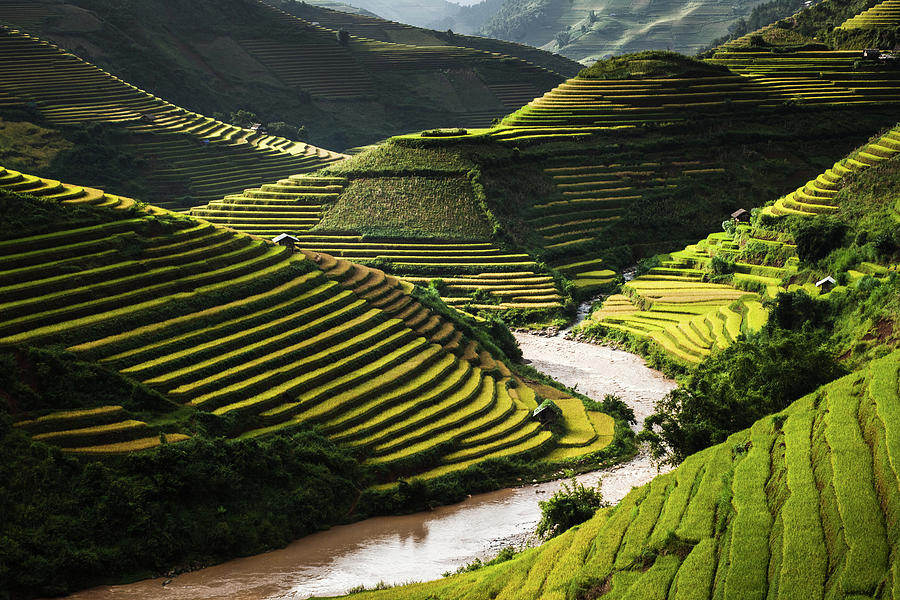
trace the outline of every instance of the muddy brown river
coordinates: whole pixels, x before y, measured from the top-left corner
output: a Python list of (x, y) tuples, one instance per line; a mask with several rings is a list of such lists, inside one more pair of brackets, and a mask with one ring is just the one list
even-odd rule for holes
[[(487, 559), (504, 547), (533, 543), (530, 537), (541, 514), (537, 503), (560, 488), (560, 480), (476, 495), (459, 504), (407, 516), (374, 518), (307, 536), (279, 550), (232, 561), (170, 579), (160, 578), (124, 585), (93, 588), (68, 597), (79, 600), (130, 600), (297, 599), (344, 594), (354, 586), (364, 585), (371, 588), (381, 581), (390, 584), (436, 579), (477, 558)], [(562, 338), (516, 334), (524, 355), (535, 367), (596, 400), (608, 393), (618, 394), (632, 406), (640, 423), (652, 410), (653, 402), (675, 387), (675, 383), (647, 367), (641, 358), (625, 352)], [(602, 478), (603, 498), (612, 503), (618, 502), (632, 487), (648, 482), (658, 471), (643, 453), (633, 460), (607, 470), (579, 475), (578, 480), (592, 486)]]

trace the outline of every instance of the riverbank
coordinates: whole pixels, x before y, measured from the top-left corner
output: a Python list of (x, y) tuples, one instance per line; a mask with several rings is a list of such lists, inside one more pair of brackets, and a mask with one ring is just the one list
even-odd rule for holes
[[(269, 600), (341, 594), (360, 584), (370, 588), (382, 581), (391, 584), (433, 579), (477, 559), (491, 558), (508, 545), (519, 547), (526, 543), (540, 516), (538, 501), (550, 497), (564, 482), (557, 480), (475, 495), (460, 503), (410, 515), (373, 518), (307, 536), (279, 550), (231, 561), (169, 579), (159, 578), (126, 585), (94, 588), (69, 596), (76, 600), (216, 600), (220, 599)], [(652, 410), (653, 402), (675, 387), (675, 383), (647, 367), (639, 357), (618, 350), (571, 340), (516, 334), (526, 359), (535, 367), (592, 398), (601, 399), (606, 393), (620, 395), (634, 410), (639, 424)], [(632, 487), (648, 482), (658, 472), (645, 453), (608, 469), (578, 475), (579, 482), (593, 486), (602, 478), (606, 501), (616, 504)]]

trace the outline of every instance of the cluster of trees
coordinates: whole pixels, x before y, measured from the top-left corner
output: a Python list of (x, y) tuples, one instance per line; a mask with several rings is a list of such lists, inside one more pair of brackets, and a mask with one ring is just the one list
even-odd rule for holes
[[(208, 437), (198, 430), (191, 440), (132, 455), (95, 461), (70, 457), (54, 447), (35, 442), (15, 427), (5, 400), (0, 400), (0, 514), (0, 598), (20, 598), (63, 594), (105, 580), (154, 576), (175, 566), (177, 570), (192, 568), (236, 556), (261, 552), (345, 519), (367, 478), (355, 458), (314, 431), (305, 430), (258, 440), (230, 440)], [(72, 389), (91, 382), (69, 373)]]
[(539, 502), (542, 515), (536, 530), (537, 535), (543, 537), (552, 537), (591, 518), (599, 508), (606, 506), (603, 500), (600, 483), (594, 488), (587, 487), (580, 483), (573, 477), (571, 481), (571, 487), (566, 483), (548, 500)]
[[(308, 137), (308, 133), (304, 125), (292, 125), (282, 121), (272, 121), (264, 124), (266, 130), (269, 134), (284, 137), (296, 141), (302, 141)], [(217, 112), (213, 114), (213, 118), (222, 121), (231, 123), (239, 127), (248, 128), (255, 124), (263, 124), (262, 119), (254, 112), (243, 109), (239, 109), (228, 114)]]
[(500, 8), (481, 29), (480, 34), (485, 36), (514, 41), (522, 40), (527, 37), (532, 30), (540, 28), (550, 20), (552, 0), (506, 0)]
[[(793, 330), (771, 327), (755, 335), (739, 340), (724, 350), (714, 354), (698, 366), (679, 387), (657, 402), (654, 413), (646, 419), (640, 438), (648, 442), (654, 457), (678, 463), (691, 454), (724, 441), (731, 434), (746, 428), (762, 417), (778, 412), (804, 395), (844, 374), (844, 368), (837, 363), (826, 345), (824, 337), (808, 327)], [(787, 297), (780, 297), (776, 304), (787, 303)]]

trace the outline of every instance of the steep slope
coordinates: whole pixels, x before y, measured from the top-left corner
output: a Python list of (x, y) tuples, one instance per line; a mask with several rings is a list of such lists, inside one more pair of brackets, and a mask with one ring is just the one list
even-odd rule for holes
[(0, 1), (0, 20), (51, 40), (122, 78), (192, 110), (207, 114), (232, 113), (241, 109), (254, 112), (263, 123), (284, 122), (296, 128), (303, 124), (311, 140), (328, 147), (343, 149), (369, 143), (399, 132), (439, 125), (483, 126), (509, 112), (507, 85), (517, 84), (536, 94), (558, 84), (564, 77), (518, 58), (465, 47), (420, 47), (353, 37), (340, 39), (337, 31), (289, 15), (258, 0), (233, 0), (197, 3), (184, 0), (155, 0), (118, 6), (86, 0), (41, 0), (27, 3), (7, 0)]
[[(466, 287), (501, 296), (494, 309), (526, 309), (528, 296), (544, 310), (560, 306), (570, 294), (586, 294), (612, 283), (615, 270), (634, 260), (706, 235), (740, 204), (752, 207), (810, 178), (830, 164), (821, 148), (850, 150), (879, 128), (896, 122), (891, 108), (900, 98), (900, 89), (874, 69), (854, 71), (855, 82), (874, 82), (850, 90), (835, 83), (853, 61), (846, 52), (825, 53), (823, 60), (832, 66), (813, 84), (785, 84), (778, 69), (800, 70), (793, 54), (765, 59), (776, 71), (737, 75), (716, 60), (712, 64), (665, 52), (649, 52), (603, 61), (506, 117), (501, 124), (488, 130), (433, 130), (394, 138), (314, 177), (281, 181), (195, 209), (195, 213), (249, 231), (298, 233), (307, 247), (384, 261), (381, 267), (417, 283), (438, 276), (449, 286), (441, 293), (449, 304), (463, 305)], [(337, 184), (326, 193), (307, 196), (316, 213), (305, 221), (292, 220), (282, 208), (281, 192), (309, 190), (327, 181)], [(519, 271), (514, 291), (467, 281), (460, 275), (502, 280), (474, 258), (476, 248), (494, 263), (516, 263), (493, 271)], [(454, 260), (404, 260), (399, 250), (438, 250), (449, 259), (451, 247), (440, 248), (449, 237), (467, 241)], [(544, 261), (574, 283), (570, 286), (557, 278), (553, 292), (531, 261)], [(510, 320), (546, 320), (547, 315), (506, 315)], [(376, 236), (371, 251), (358, 244), (360, 235)], [(469, 309), (486, 310), (490, 302), (478, 301)], [(526, 294), (525, 280), (541, 285)], [(452, 265), (469, 262), (476, 270)]]
[[(353, 35), (382, 41), (424, 46), (462, 46), (504, 54), (521, 58), (567, 77), (574, 76), (583, 66), (573, 60), (529, 46), (502, 40), (461, 34), (456, 29), (439, 31), (415, 27), (404, 23), (341, 11), (294, 0), (286, 0), (280, 3), (271, 0), (272, 4), (289, 13), (309, 21), (316, 22), (331, 29), (347, 31)], [(518, 108), (529, 97), (513, 107)]]
[[(765, 324), (769, 313), (762, 303), (772, 300), (778, 293), (803, 290), (816, 297), (837, 299), (850, 291), (876, 288), (878, 282), (887, 283), (897, 266), (897, 236), (891, 234), (900, 228), (900, 206), (889, 190), (897, 185), (896, 171), (900, 166), (900, 128), (896, 127), (846, 157), (802, 187), (760, 209), (750, 223), (728, 222), (726, 232), (716, 233), (679, 251), (662, 256), (658, 266), (624, 286), (621, 294), (610, 296), (580, 329), (590, 337), (650, 342), (677, 363), (693, 365), (718, 349), (726, 347), (741, 335), (757, 331)], [(818, 215), (831, 215), (839, 219), (850, 232), (839, 237), (854, 237), (846, 253), (840, 260), (826, 265), (802, 264), (799, 255), (810, 250), (798, 250), (798, 225), (785, 217), (809, 219)], [(896, 320), (887, 316), (867, 324), (848, 339), (836, 340), (845, 358), (867, 351), (865, 339), (896, 347), (896, 336), (892, 336)], [(829, 276), (842, 283), (834, 290), (820, 291), (814, 283)], [(825, 246), (820, 260), (834, 248)]]
[(746, 16), (760, 2), (752, 0), (728, 4), (712, 2), (625, 2), (618, 0), (603, 3), (596, 0), (507, 0), (497, 13), (485, 24), (481, 31), (484, 35), (525, 43), (558, 53), (586, 64), (611, 55), (654, 49), (666, 49), (692, 55), (728, 32), (729, 24)]
[(345, 12), (351, 14), (379, 18), (376, 14), (366, 10), (346, 3), (338, 2), (331, 0), (316, 0), (307, 4), (319, 7), (325, 8), (329, 10)]
[(723, 443), (689, 457), (679, 468), (632, 492), (615, 508), (601, 510), (593, 519), (505, 563), (431, 583), (352, 596), (356, 598), (530, 599), (597, 598), (890, 598), (896, 590), (898, 539), (898, 460), (897, 423), (900, 353), (896, 352), (801, 399), (777, 415), (767, 417)]
[[(116, 177), (114, 170), (124, 162), (113, 149), (133, 160), (122, 168), (146, 181), (145, 198), (177, 208), (218, 197), (226, 193), (282, 175), (313, 170), (345, 156), (300, 142), (239, 127), (187, 111), (133, 86), (51, 44), (16, 30), (3, 29), (0, 33), (0, 57), (3, 67), (0, 77), (0, 90), (21, 102), (1, 108), (11, 122), (36, 120), (59, 130), (61, 135), (77, 142), (78, 148), (57, 158), (68, 157), (71, 168), (92, 167), (90, 185), (101, 185)], [(68, 170), (63, 164), (51, 163), (47, 170)], [(182, 197), (179, 203), (170, 200)]]
[[(21, 225), (5, 230), (0, 261), (1, 343), (64, 347), (80, 359), (98, 362), (151, 387), (189, 410), (177, 419), (181, 423), (194, 411), (208, 412), (229, 436), (257, 437), (315, 422), (326, 435), (351, 447), (388, 482), (414, 473), (433, 478), (489, 458), (513, 455), (543, 455), (556, 445), (556, 438), (529, 415), (541, 399), (508, 370), (497, 347), (469, 321), (432, 309), (433, 301), (413, 298), (412, 287), (382, 272), (316, 253), (295, 254), (288, 248), (155, 209), (146, 214), (126, 199), (4, 170), (0, 174), (0, 188), (39, 196), (16, 209), (17, 196), (6, 199), (10, 219)], [(63, 445), (82, 453), (102, 454), (133, 450), (133, 430), (147, 431), (145, 422), (105, 412), (94, 414), (55, 413), (41, 422), (40, 440), (73, 439)], [(27, 210), (52, 210), (56, 202), (81, 208), (90, 224), (50, 219), (37, 223)], [(593, 437), (568, 444), (598, 450)], [(17, 415), (27, 429), (37, 415)], [(146, 447), (159, 444), (154, 435), (145, 436)]]
[(451, 17), (460, 10), (460, 4), (443, 0), (355, 0), (351, 4), (355, 6), (372, 12), (384, 18), (417, 26), (426, 27), (437, 21)]
[(301, 247), (379, 266), (408, 282), (427, 285), (435, 279), (442, 299), (449, 304), (470, 312), (482, 311), (531, 313), (533, 318), (558, 313), (564, 300), (554, 279), (527, 254), (493, 241), (491, 217), (481, 205), (472, 171), (476, 164), (462, 156), (443, 150), (439, 145), (430, 149), (405, 146), (398, 140), (351, 158), (343, 167), (314, 176), (296, 176), (192, 209), (193, 215), (251, 233), (273, 236), (286, 231), (298, 238)]

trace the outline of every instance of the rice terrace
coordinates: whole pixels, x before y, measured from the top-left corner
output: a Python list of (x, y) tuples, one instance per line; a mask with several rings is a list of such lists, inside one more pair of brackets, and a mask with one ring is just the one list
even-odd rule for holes
[(900, 598), (900, 4), (895, 0), (768, 0), (725, 4), (678, 0), (624, 5), (593, 0), (355, 0), (0, 0), (0, 600), (69, 597), (80, 600), (346, 597), (401, 600), (892, 599)]

